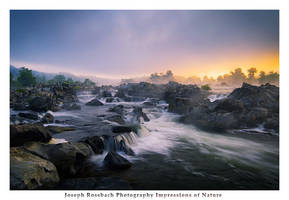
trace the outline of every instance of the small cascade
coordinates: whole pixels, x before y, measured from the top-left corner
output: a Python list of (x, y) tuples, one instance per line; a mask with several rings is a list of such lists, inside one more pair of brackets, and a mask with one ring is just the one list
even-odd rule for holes
[(103, 140), (105, 149), (107, 151), (122, 151), (128, 155), (133, 155), (135, 154), (131, 147), (137, 143), (137, 138), (149, 135), (149, 131), (142, 125), (141, 124), (140, 129), (137, 133), (133, 132), (121, 134), (116, 136), (103, 136)]

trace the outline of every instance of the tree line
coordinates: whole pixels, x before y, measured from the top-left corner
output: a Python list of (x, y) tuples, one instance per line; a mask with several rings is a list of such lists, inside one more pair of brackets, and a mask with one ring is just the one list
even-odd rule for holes
[(17, 77), (14, 77), (12, 73), (10, 71), (10, 86), (13, 87), (33, 87), (39, 85), (49, 85), (60, 84), (64, 83), (72, 85), (79, 85), (84, 86), (91, 87), (96, 85), (96, 83), (88, 79), (86, 79), (82, 82), (78, 81), (75, 81), (71, 78), (67, 78), (63, 75), (56, 75), (51, 79), (47, 80), (45, 76), (43, 76), (37, 77), (32, 74), (32, 70), (31, 70), (27, 68), (24, 67), (20, 68), (19, 73)]

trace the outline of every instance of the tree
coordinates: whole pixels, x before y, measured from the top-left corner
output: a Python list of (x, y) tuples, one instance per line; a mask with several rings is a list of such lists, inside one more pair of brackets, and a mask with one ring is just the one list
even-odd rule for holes
[(260, 71), (258, 80), (259, 84), (265, 84), (266, 82), (266, 75), (264, 71)]
[(36, 84), (36, 79), (32, 74), (32, 70), (27, 69), (29, 68), (22, 67), (19, 72), (19, 76), (18, 76), (17, 80), (21, 85), (25, 87), (29, 87)]
[(57, 75), (53, 78), (56, 83), (63, 83), (65, 80), (66, 79), (64, 75)]
[(252, 83), (256, 81), (255, 76), (256, 71), (257, 73), (257, 69), (252, 67), (253, 68), (248, 69), (248, 82)]
[(244, 73), (243, 73), (241, 68), (236, 68), (235, 70), (231, 72), (231, 80), (232, 84), (239, 84), (243, 83), (246, 79), (246, 77)]

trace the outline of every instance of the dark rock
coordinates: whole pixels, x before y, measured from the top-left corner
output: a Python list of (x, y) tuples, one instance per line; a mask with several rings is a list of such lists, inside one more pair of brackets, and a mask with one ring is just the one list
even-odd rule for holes
[(32, 153), (50, 161), (56, 166), (58, 172), (60, 177), (70, 177), (76, 174), (79, 169), (80, 169), (82, 164), (87, 158), (93, 154), (91, 147), (87, 144), (82, 142), (76, 143), (68, 143), (50, 144), (46, 144), (34, 142), (24, 144), (25, 149)]
[(127, 160), (115, 152), (113, 152), (109, 151), (104, 160), (104, 165), (110, 169), (116, 170), (121, 169), (126, 169), (131, 167), (131, 163)]
[(115, 122), (122, 125), (126, 123), (125, 122), (121, 115), (111, 115), (113, 116), (108, 116), (106, 119), (110, 121)]
[(41, 120), (42, 123), (53, 123), (54, 119), (54, 116), (52, 114), (48, 113), (46, 113)]
[(51, 138), (51, 134), (50, 133), (46, 128), (41, 125), (37, 124), (26, 124), (22, 125), (10, 125), (10, 146), (20, 146), (27, 142), (31, 141), (48, 142), (49, 142)]
[(102, 154), (104, 149), (104, 144), (102, 139), (98, 136), (94, 136), (92, 137), (91, 137), (85, 140), (84, 142), (90, 145), (90, 146), (96, 155), (97, 154)]
[(140, 117), (141, 117), (145, 120), (144, 121), (148, 122), (146, 121), (150, 121), (146, 114), (143, 112), (141, 107), (134, 107), (133, 113), (135, 114), (138, 121), (140, 121)]
[(22, 103), (15, 103), (17, 104), (13, 104), (12, 107), (13, 109), (17, 111), (28, 110), (29, 108), (30, 107)]
[(91, 106), (100, 106), (105, 105), (96, 98), (90, 101), (91, 102), (86, 103), (86, 105)]
[(138, 127), (134, 126), (113, 126), (112, 128), (112, 132), (115, 133), (126, 133), (133, 132), (137, 132)]
[(29, 113), (19, 113), (18, 116), (21, 117), (34, 120), (38, 120), (39, 118), (37, 114)]
[(22, 147), (11, 147), (10, 150), (10, 189), (14, 190), (25, 189), (44, 189), (51, 188), (59, 182), (59, 178), (57, 170), (55, 166), (49, 161), (41, 158), (28, 152)]
[(122, 115), (124, 111), (124, 106), (122, 105), (118, 105), (114, 107), (113, 107), (108, 110), (110, 112), (114, 112), (120, 115)]
[(107, 91), (103, 91), (102, 93), (102, 97), (112, 97), (112, 96), (111, 92)]
[(52, 102), (51, 98), (47, 97), (34, 97), (29, 103), (29, 108), (34, 111), (41, 112), (45, 112), (50, 109), (51, 109), (53, 105), (53, 100)]
[(107, 98), (106, 99), (106, 103), (109, 103), (113, 102), (114, 98), (113, 97), (109, 97)]

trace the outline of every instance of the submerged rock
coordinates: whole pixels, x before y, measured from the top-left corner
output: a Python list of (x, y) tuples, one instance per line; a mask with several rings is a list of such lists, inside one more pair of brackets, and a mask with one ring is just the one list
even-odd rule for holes
[(59, 182), (59, 178), (57, 170), (55, 166), (49, 161), (32, 154), (28, 152), (22, 147), (11, 147), (10, 150), (10, 189), (14, 190), (25, 189), (44, 189), (51, 188)]
[(81, 106), (75, 103), (71, 104), (67, 104), (63, 107), (67, 110), (81, 110)]
[(73, 127), (68, 127), (54, 126), (47, 126), (46, 129), (48, 129), (50, 132), (55, 134), (67, 131), (72, 131), (77, 130)]
[(110, 151), (106, 156), (104, 160), (104, 165), (110, 169), (126, 169), (131, 167), (131, 163), (126, 159), (119, 155), (118, 153)]
[(96, 98), (94, 99), (84, 105), (93, 106), (100, 106), (105, 105), (101, 102)]
[(137, 132), (138, 127), (137, 126), (133, 126), (133, 125), (131, 126), (113, 126), (112, 128), (112, 132), (115, 133), (126, 133), (133, 132)]
[(51, 138), (51, 134), (50, 133), (46, 128), (39, 124), (25, 124), (23, 125), (10, 125), (10, 146), (20, 146), (27, 142), (31, 141), (48, 142), (49, 142)]
[(115, 122), (122, 125), (126, 123), (125, 122), (122, 116), (120, 115), (111, 115), (113, 116), (108, 116), (106, 119), (110, 121)]
[(120, 115), (123, 115), (124, 111), (124, 106), (122, 105), (118, 105), (116, 106), (115, 106), (109, 109), (108, 111), (110, 112), (114, 112)]

